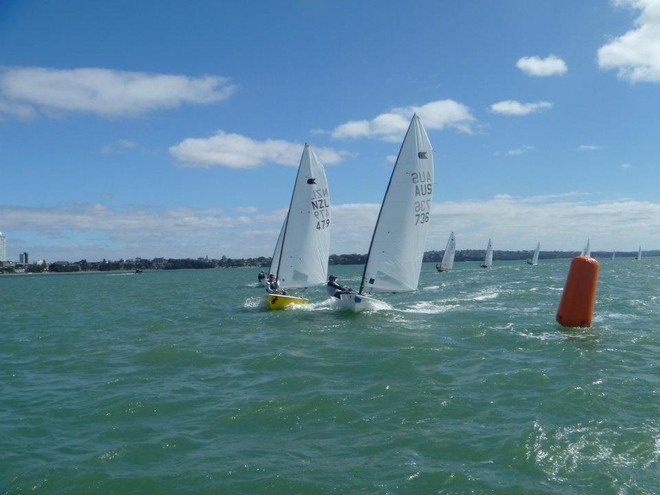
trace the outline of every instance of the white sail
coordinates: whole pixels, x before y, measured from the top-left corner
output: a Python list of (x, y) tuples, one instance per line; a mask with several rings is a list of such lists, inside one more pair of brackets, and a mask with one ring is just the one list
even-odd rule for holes
[(642, 256), (642, 253), (641, 244), (638, 249), (638, 254), (637, 252), (636, 260), (641, 260)]
[(439, 271), (447, 271), (453, 269), (454, 260), (455, 256), (456, 244), (455, 236), (452, 231), (447, 243), (440, 265), (438, 268)]
[(587, 243), (582, 252), (581, 251), (581, 256), (591, 257), (590, 248), (590, 244), (589, 239), (588, 239)]
[(538, 242), (532, 257), (532, 259), (527, 263), (533, 266), (537, 265), (540, 251), (540, 242)]
[(492, 266), (493, 256), (493, 252), (491, 239), (489, 239), (483, 264), (480, 266), (484, 268), (489, 268)]
[(360, 287), (359, 292), (340, 294), (339, 306), (356, 312), (387, 307), (386, 304), (364, 294), (374, 291), (402, 292), (416, 290), (418, 285), (430, 215), (433, 188), (434, 170), (433, 150), (425, 130), (418, 116), (414, 115), (403, 142), (390, 179), (372, 237)]
[(416, 290), (418, 285), (427, 232), (429, 223), (434, 179), (434, 166), (433, 151), (426, 132), (418, 116), (413, 117), (399, 152), (381, 208), (372, 239), (359, 293), (378, 291), (399, 292)]
[(310, 146), (306, 144), (301, 159), (288, 213), (283, 224), (273, 256), (270, 272), (275, 274), (280, 285), (286, 288), (299, 288), (326, 283), (329, 253), (330, 231), (330, 199), (328, 185), (323, 166)]
[(277, 274), (278, 270), (281, 253), (283, 238), (288, 218), (288, 211), (287, 216), (284, 221), (281, 228), (273, 255), (270, 267), (269, 273)]
[(616, 255), (616, 253), (614, 250), (612, 253), (612, 259), (615, 259)]

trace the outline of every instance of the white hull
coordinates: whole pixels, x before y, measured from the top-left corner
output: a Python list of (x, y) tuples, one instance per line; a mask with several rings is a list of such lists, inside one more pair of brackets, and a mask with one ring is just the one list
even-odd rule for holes
[(335, 301), (339, 309), (351, 311), (356, 313), (364, 311), (374, 311), (386, 307), (387, 305), (381, 301), (365, 295), (351, 293), (349, 294), (340, 294), (340, 298)]

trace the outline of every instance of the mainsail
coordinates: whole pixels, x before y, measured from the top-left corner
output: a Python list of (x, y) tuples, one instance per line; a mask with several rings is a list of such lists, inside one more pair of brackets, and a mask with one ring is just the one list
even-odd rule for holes
[(418, 285), (427, 232), (429, 224), (433, 190), (434, 170), (433, 150), (425, 130), (418, 116), (414, 115), (403, 142), (388, 185), (373, 235), (359, 293), (378, 291), (399, 292), (416, 290)]
[(328, 185), (323, 166), (309, 145), (305, 143), (288, 212), (281, 229), (273, 256), (270, 273), (275, 273), (279, 284), (286, 288), (300, 288), (326, 283), (330, 236), (330, 199)]

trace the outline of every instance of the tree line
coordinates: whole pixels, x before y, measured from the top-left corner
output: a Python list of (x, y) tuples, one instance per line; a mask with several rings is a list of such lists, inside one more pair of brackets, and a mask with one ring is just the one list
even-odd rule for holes
[[(114, 261), (105, 260), (93, 262), (89, 262), (85, 259), (74, 262), (60, 261), (52, 263), (36, 263), (23, 267), (21, 271), (36, 273), (47, 272), (112, 271), (174, 270), (179, 269), (200, 269), (253, 267), (268, 268), (271, 263), (271, 257), (235, 258), (223, 256), (219, 259), (199, 258), (163, 258), (126, 260), (122, 259)], [(334, 254), (329, 256), (329, 265), (358, 265), (366, 263), (366, 254)], [(517, 251), (495, 250), (494, 255), (494, 260), (523, 260), (531, 258), (532, 251)], [(455, 251), (455, 262), (468, 261), (480, 261), (484, 259), (485, 250), (467, 250)], [(579, 252), (559, 251), (541, 251), (540, 260), (547, 259), (571, 258), (580, 254)], [(426, 251), (422, 261), (436, 263), (441, 261), (444, 251)], [(596, 251), (591, 253), (594, 258), (607, 258), (611, 257), (612, 252)], [(15, 266), (3, 266), (0, 271), (4, 273), (13, 273), (17, 271)], [(617, 252), (616, 257), (635, 257), (637, 252)], [(643, 256), (660, 256), (660, 251), (646, 251)]]

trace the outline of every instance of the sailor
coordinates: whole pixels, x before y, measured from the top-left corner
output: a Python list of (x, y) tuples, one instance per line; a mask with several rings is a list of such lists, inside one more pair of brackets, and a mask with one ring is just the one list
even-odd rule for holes
[(261, 283), (265, 283), (266, 275), (266, 273), (262, 270), (261, 270), (258, 275), (258, 281)]
[(341, 285), (337, 282), (337, 277), (334, 275), (330, 275), (329, 280), (326, 286), (327, 292), (328, 290), (329, 295), (334, 297), (339, 298), (341, 294), (346, 294), (354, 292), (352, 289)]
[(268, 279), (265, 285), (267, 293), (272, 294), (280, 294), (284, 295), (287, 293), (282, 289), (280, 288), (275, 276), (276, 275), (272, 273), (268, 275)]

